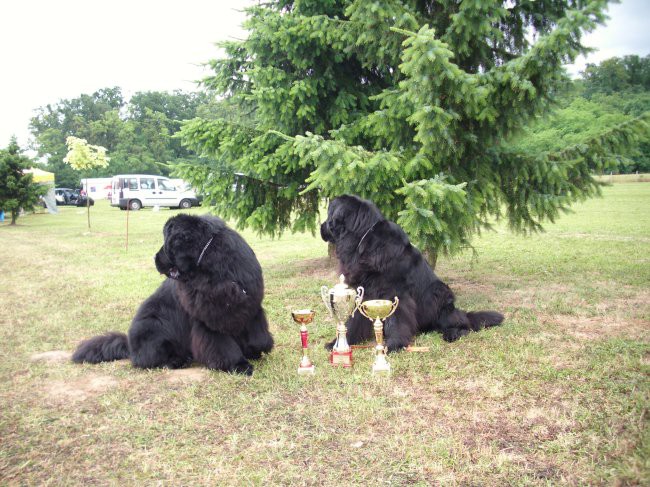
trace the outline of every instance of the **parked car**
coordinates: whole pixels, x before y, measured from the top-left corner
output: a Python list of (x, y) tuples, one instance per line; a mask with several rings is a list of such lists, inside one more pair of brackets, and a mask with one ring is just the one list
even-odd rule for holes
[(82, 195), (79, 190), (75, 189), (67, 188), (54, 188), (55, 198), (57, 206), (62, 205), (66, 205), (82, 207), (87, 205), (87, 199), (90, 206), (94, 205), (94, 201), (93, 198), (87, 198), (86, 195)]
[(111, 197), (111, 206), (118, 207), (123, 210), (128, 209), (136, 211), (144, 207), (164, 207), (188, 209), (194, 206), (201, 206), (201, 200), (192, 189), (179, 189), (169, 178), (155, 175), (131, 174), (114, 176), (112, 180)]

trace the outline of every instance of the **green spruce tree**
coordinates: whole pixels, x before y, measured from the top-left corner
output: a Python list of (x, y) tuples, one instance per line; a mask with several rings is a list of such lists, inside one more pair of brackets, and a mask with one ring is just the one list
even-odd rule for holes
[(321, 199), (348, 192), (372, 199), (388, 217), (397, 221), (433, 262), (440, 252), (450, 253), (470, 244), (472, 235), (495, 219), (506, 217), (512, 229), (523, 232), (539, 230), (544, 221), (552, 221), (575, 201), (598, 194), (599, 187), (590, 174), (606, 167), (615, 151), (648, 131), (648, 116), (609, 129), (576, 145), (558, 151), (528, 153), (508, 143), (515, 135), (548, 111), (561, 84), (567, 81), (563, 65), (588, 50), (580, 44), (581, 35), (603, 22), (607, 1), (557, 0), (369, 1), (301, 1), (273, 0), (248, 9), (247, 40), (223, 43), (227, 57), (210, 62), (215, 74), (203, 83), (225, 101), (213, 118), (196, 119), (185, 124), (180, 133), (185, 144), (205, 156), (204, 164), (178, 166), (177, 173), (208, 193), (217, 213), (264, 233), (315, 228)]
[(24, 171), (31, 167), (32, 163), (30, 159), (22, 154), (14, 136), (6, 149), (0, 151), (0, 210), (11, 214), (11, 225), (15, 225), (21, 210), (32, 210), (46, 190), (44, 186), (33, 182), (33, 175)]

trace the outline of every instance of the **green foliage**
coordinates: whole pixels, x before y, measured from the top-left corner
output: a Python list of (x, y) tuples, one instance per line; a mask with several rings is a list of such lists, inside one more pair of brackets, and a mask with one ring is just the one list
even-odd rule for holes
[[(599, 192), (591, 173), (609, 166), (606, 150), (636, 141), (648, 130), (646, 119), (612, 118), (611, 123), (624, 122), (616, 129), (609, 127), (572, 142), (573, 149), (534, 151), (515, 142), (521, 131), (547, 113), (567, 80), (562, 66), (588, 50), (580, 44), (581, 36), (603, 21), (607, 0), (547, 2), (480, 0), (470, 2), (354, 1), (275, 1), (248, 8), (248, 39), (221, 44), (227, 57), (210, 62), (215, 74), (203, 83), (231, 109), (185, 123), (180, 132), (184, 144), (204, 157), (202, 164), (180, 166), (176, 172), (214, 196), (211, 202), (217, 212), (259, 232), (274, 234), (289, 229), (315, 228), (319, 199), (348, 192), (372, 199), (388, 216), (399, 221), (420, 248), (429, 254), (454, 251), (469, 244), (472, 234), (504, 215), (513, 229), (524, 232), (539, 230), (544, 221), (553, 220), (574, 202)], [(534, 45), (527, 32), (536, 32)]]
[(66, 139), (66, 143), (68, 147), (68, 152), (63, 161), (68, 164), (74, 169), (78, 171), (87, 171), (95, 168), (108, 166), (109, 159), (106, 155), (106, 149), (101, 146), (89, 145), (86, 140), (71, 136)]
[[(77, 171), (83, 171), (87, 175), (89, 171), (98, 168), (104, 168), (108, 166), (109, 159), (106, 155), (106, 149), (101, 146), (89, 145), (86, 140), (71, 136), (65, 140), (69, 150), (63, 161)], [(87, 209), (88, 227), (90, 230), (90, 208), (89, 199), (87, 199)]]
[(635, 55), (628, 55), (620, 58), (614, 57), (606, 60), (597, 65), (589, 63), (581, 74), (584, 81), (585, 89), (585, 96), (589, 97), (595, 93), (602, 93), (609, 94), (627, 91), (650, 91), (650, 55), (643, 57)]
[[(404, 203), (405, 209), (399, 212), (398, 223), (405, 228), (411, 229), (411, 237), (416, 241), (426, 241), (430, 242), (431, 247), (445, 253), (454, 253), (460, 250), (462, 245), (468, 245), (473, 231), (478, 230), (478, 221), (475, 216), (479, 208), (470, 206), (472, 203), (468, 196), (466, 189), (467, 183), (453, 185), (447, 183), (444, 176), (437, 176), (435, 178), (410, 182), (397, 192), (404, 196)], [(439, 241), (431, 240), (438, 237)]]
[(45, 194), (46, 188), (42, 185), (33, 182), (33, 178), (32, 174), (23, 172), (32, 166), (31, 160), (22, 154), (15, 138), (12, 138), (9, 145), (6, 149), (0, 150), (0, 209), (11, 214), (11, 224), (15, 225), (21, 209), (30, 210), (36, 205), (41, 195)]
[(39, 108), (31, 123), (31, 130), (35, 140), (34, 147), (42, 158), (47, 160), (47, 169), (54, 172), (57, 186), (79, 187), (79, 176), (63, 160), (67, 153), (66, 138), (72, 136), (84, 138), (91, 144), (105, 147), (111, 155), (110, 165), (93, 169), (86, 173), (88, 177), (109, 176), (120, 173), (135, 173), (168, 174), (165, 163), (190, 160), (195, 157), (172, 135), (179, 130), (181, 121), (196, 116), (198, 108), (209, 100), (205, 94), (176, 91), (172, 93), (160, 92), (138, 92), (127, 102), (118, 87), (99, 90), (91, 95), (87, 95)]
[[(583, 82), (583, 96), (597, 103), (607, 106), (610, 110), (623, 113), (629, 117), (639, 116), (645, 112), (650, 111), (650, 55), (643, 57), (631, 55), (620, 58), (615, 57), (604, 61), (599, 65), (588, 65), (582, 74)], [(619, 160), (617, 171), (625, 173), (650, 171), (650, 137), (644, 137), (640, 143), (629, 147)]]
[(597, 172), (631, 172), (638, 171), (645, 172), (650, 170), (650, 155), (649, 146), (650, 138), (646, 129), (643, 125), (643, 120), (647, 122), (650, 111), (650, 93), (635, 95), (597, 95), (588, 100), (582, 97), (576, 97), (564, 108), (559, 109), (550, 117), (535, 125), (528, 128), (522, 137), (512, 143), (517, 149), (530, 154), (539, 154), (547, 152), (559, 151), (566, 147), (578, 145), (587, 140), (593, 139), (619, 125), (632, 121), (637, 117), (630, 115), (639, 113), (639, 108), (644, 107), (647, 111), (642, 111), (637, 123), (633, 123), (627, 135), (630, 139), (624, 137), (618, 140), (626, 143), (617, 145), (615, 152), (603, 153), (607, 161), (593, 169)]
[(510, 144), (518, 149), (529, 154), (537, 154), (556, 151), (596, 138), (599, 134), (606, 133), (615, 127), (641, 117), (638, 124), (629, 125), (631, 140), (617, 146), (617, 150), (606, 155), (607, 163), (593, 169), (597, 171), (620, 172), (650, 171), (650, 136), (642, 130), (643, 124), (642, 120), (647, 119), (646, 113), (650, 112), (650, 87), (644, 79), (644, 73), (650, 70), (650, 57), (627, 56), (605, 60), (599, 65), (589, 65), (578, 81), (568, 88), (559, 101), (560, 108), (550, 116), (533, 125), (527, 127), (522, 135)]

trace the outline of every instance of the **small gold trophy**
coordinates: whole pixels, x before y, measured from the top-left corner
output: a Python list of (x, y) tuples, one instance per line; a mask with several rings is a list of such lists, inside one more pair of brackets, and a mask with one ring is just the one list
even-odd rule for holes
[(352, 350), (347, 341), (347, 328), (345, 324), (348, 318), (353, 315), (363, 298), (364, 292), (363, 287), (358, 287), (356, 291), (345, 284), (345, 279), (344, 275), (340, 275), (339, 282), (331, 289), (326, 286), (322, 286), (321, 291), (321, 295), (326, 307), (330, 311), (337, 321), (336, 340), (330, 355), (330, 363), (335, 366), (352, 367)]
[(371, 300), (363, 302), (359, 306), (359, 311), (366, 317), (375, 322), (373, 326), (376, 338), (375, 355), (375, 361), (372, 368), (373, 374), (390, 374), (391, 368), (386, 358), (386, 350), (383, 341), (383, 324), (382, 320), (386, 319), (394, 313), (399, 303), (399, 298), (395, 296), (394, 301), (386, 300)]
[(316, 311), (309, 309), (303, 309), (301, 310), (294, 310), (291, 314), (294, 322), (301, 325), (300, 330), (303, 354), (298, 370), (298, 374), (302, 375), (313, 374), (315, 373), (315, 368), (308, 356), (308, 331), (306, 325), (312, 322)]

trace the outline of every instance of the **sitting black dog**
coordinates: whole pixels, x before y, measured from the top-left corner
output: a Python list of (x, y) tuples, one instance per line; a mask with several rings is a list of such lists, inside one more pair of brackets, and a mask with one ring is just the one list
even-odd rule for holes
[[(455, 297), (450, 288), (436, 276), (417, 248), (412, 245), (401, 227), (385, 218), (374, 204), (355, 196), (343, 195), (332, 200), (328, 209), (328, 218), (321, 226), (321, 235), (324, 240), (335, 244), (341, 272), (351, 287), (364, 286), (366, 299), (388, 299), (399, 298), (399, 305), (394, 315), (386, 320), (385, 329), (386, 345), (389, 351), (396, 351), (406, 347), (417, 333), (436, 330), (442, 332), (444, 340), (452, 342), (472, 331), (501, 324), (504, 318), (502, 314), (492, 311), (467, 312), (457, 309), (454, 304)], [(348, 320), (347, 340), (351, 345), (373, 338), (372, 322), (358, 313)]]
[(142, 303), (133, 320), (127, 336), (122, 333), (110, 333), (92, 338), (81, 343), (73, 355), (72, 361), (94, 363), (129, 358), (134, 366), (142, 368), (166, 367), (171, 368), (185, 367), (196, 361), (209, 368), (251, 375), (254, 368), (248, 360), (260, 358), (262, 353), (272, 350), (273, 342), (262, 305), (264, 290), (262, 271), (254, 252), (241, 236), (217, 217), (180, 214), (167, 220), (163, 230), (164, 244), (155, 256), (156, 270), (168, 277), (155, 292)]

